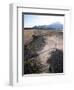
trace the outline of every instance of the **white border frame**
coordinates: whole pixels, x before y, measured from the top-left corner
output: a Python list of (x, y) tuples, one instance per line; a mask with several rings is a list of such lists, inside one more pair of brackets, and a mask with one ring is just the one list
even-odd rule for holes
[[(60, 14), (64, 14), (65, 16), (65, 25), (64, 29), (65, 29), (64, 36), (65, 36), (64, 39), (64, 42), (66, 42), (67, 36), (66, 37), (65, 34), (66, 35), (69, 34), (65, 32), (68, 31), (69, 33), (70, 29), (70, 9), (68, 8), (50, 7), (40, 6), (39, 8), (39, 5), (29, 5), (29, 6), (25, 4), (24, 5), (22, 4), (11, 4), (10, 7), (10, 64), (9, 62), (10, 66), (10, 85), (22, 85), (28, 83), (30, 84), (32, 79), (35, 84), (35, 82), (36, 78), (39, 79), (40, 77), (33, 77), (36, 76), (41, 76), (37, 74), (38, 75), (26, 75), (30, 77), (22, 76), (22, 50), (21, 46), (22, 48), (22, 42), (21, 44), (22, 40), (22, 12), (28, 12), (41, 13), (45, 13)], [(66, 78), (69, 76), (68, 69), (68, 65), (69, 61), (67, 61), (66, 56), (67, 56), (66, 54), (67, 50), (66, 49), (66, 45), (64, 45), (65, 53), (64, 57), (65, 61), (64, 64), (65, 62), (64, 71), (64, 75), (61, 76), (63, 80), (66, 80), (64, 79), (69, 80), (67, 79)], [(58, 78), (59, 76), (59, 74), (56, 74), (58, 75), (53, 77), (51, 75), (50, 81), (52, 80), (54, 82), (56, 81), (56, 77)], [(46, 75), (50, 75), (48, 74), (42, 74), (46, 76)], [(42, 81), (40, 82), (43, 82), (43, 78)], [(26, 81), (27, 79), (27, 83)], [(31, 80), (28, 80), (29, 79)]]

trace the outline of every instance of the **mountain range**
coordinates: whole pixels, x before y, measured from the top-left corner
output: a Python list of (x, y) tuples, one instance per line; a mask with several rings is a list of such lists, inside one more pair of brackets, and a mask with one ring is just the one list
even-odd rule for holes
[(34, 26), (31, 28), (38, 29), (45, 29), (58, 30), (63, 30), (63, 24), (60, 23), (60, 22), (56, 22), (48, 25), (44, 25)]

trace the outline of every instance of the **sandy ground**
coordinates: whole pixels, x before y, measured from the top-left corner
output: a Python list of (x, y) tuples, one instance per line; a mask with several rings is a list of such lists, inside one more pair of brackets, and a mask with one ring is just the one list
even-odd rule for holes
[[(46, 44), (43, 49), (39, 52), (38, 53), (44, 52), (45, 53), (40, 54), (39, 56), (42, 63), (42, 64), (46, 64), (47, 60), (51, 55), (51, 51), (55, 50), (55, 48), (57, 48), (63, 50), (63, 40), (61, 39), (59, 39), (58, 35), (56, 38), (56, 35), (52, 36), (51, 37), (49, 36), (45, 37), (48, 38), (46, 40)], [(43, 51), (47, 51), (45, 52)], [(49, 53), (50, 53), (50, 54), (49, 55)]]

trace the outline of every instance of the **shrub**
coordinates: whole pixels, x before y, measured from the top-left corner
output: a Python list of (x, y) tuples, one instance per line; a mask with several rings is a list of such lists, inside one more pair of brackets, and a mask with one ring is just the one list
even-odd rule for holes
[(29, 59), (25, 61), (24, 62), (24, 74), (28, 74), (37, 73), (41, 73), (41, 67), (42, 67), (41, 63), (37, 60), (35, 59), (37, 58), (33, 58)]
[(63, 71), (63, 51), (58, 49), (56, 49), (56, 50), (51, 52), (51, 56), (48, 60), (47, 63), (51, 64), (50, 65), (49, 72), (54, 73), (62, 73)]
[(41, 68), (42, 66), (37, 53), (36, 52), (31, 50), (26, 47), (24, 47), (24, 74), (29, 74), (36, 73), (40, 73), (41, 72)]

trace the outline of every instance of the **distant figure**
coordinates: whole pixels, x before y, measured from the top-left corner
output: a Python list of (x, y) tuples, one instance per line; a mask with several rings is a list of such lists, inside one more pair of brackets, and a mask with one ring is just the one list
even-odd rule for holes
[(38, 36), (34, 35), (32, 35), (33, 39), (34, 40), (38, 38)]

